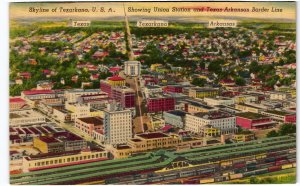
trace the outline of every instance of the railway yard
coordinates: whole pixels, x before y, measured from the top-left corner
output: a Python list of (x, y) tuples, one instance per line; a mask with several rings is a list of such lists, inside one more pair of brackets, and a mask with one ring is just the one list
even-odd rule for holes
[(141, 154), (127, 158), (102, 161), (98, 162), (42, 170), (24, 173), (15, 175), (11, 175), (11, 184), (18, 185), (28, 184), (33, 185), (50, 185), (55, 184), (59, 185), (80, 184), (168, 184), (181, 183), (192, 184), (221, 182), (273, 172), (296, 167), (296, 139), (295, 135), (284, 136), (269, 138), (253, 141), (220, 145), (201, 148), (197, 148), (184, 151), (167, 151), (159, 150), (155, 152)]

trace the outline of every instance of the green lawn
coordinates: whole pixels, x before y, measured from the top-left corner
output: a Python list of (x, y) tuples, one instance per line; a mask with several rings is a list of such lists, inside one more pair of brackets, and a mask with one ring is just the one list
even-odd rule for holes
[(241, 179), (238, 179), (225, 182), (221, 182), (224, 184), (292, 184), (296, 183), (296, 168), (290, 168), (292, 169), (287, 169), (270, 173), (259, 175), (254, 177), (254, 176)]

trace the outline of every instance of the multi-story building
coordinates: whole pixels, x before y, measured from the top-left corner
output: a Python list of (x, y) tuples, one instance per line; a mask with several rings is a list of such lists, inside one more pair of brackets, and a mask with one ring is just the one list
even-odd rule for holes
[(216, 98), (205, 97), (204, 100), (204, 102), (208, 103), (206, 104), (211, 106), (222, 105), (234, 105), (234, 100), (230, 98), (224, 97), (214, 97)]
[(207, 104), (202, 104), (202, 103), (196, 100), (186, 100), (182, 101), (182, 103), (184, 106), (184, 110), (187, 112), (192, 113), (205, 112), (209, 112), (216, 111), (219, 109), (206, 105)]
[(33, 138), (33, 146), (38, 149), (43, 153), (54, 153), (72, 151), (77, 150), (81, 150), (87, 147), (87, 142), (82, 138), (72, 133), (68, 132), (58, 132), (60, 133), (56, 133), (46, 136), (41, 136)]
[(239, 95), (234, 97), (235, 104), (244, 103), (256, 102), (258, 99), (258, 97), (253, 95), (247, 94), (242, 94), (244, 95)]
[(125, 87), (116, 87), (112, 88), (112, 98), (118, 102), (122, 104), (120, 105), (125, 108), (130, 108), (135, 107), (135, 91), (133, 89)]
[(251, 105), (250, 104), (240, 103), (241, 104), (237, 104), (235, 105), (235, 109), (237, 109), (243, 112), (248, 112), (259, 113), (263, 110), (262, 108)]
[(124, 87), (125, 85), (125, 79), (121, 77), (117, 76), (119, 75), (115, 75), (112, 77), (107, 78), (107, 80), (100, 80), (100, 87), (101, 91), (105, 92), (106, 93), (107, 93), (109, 98), (112, 98), (113, 94), (112, 93), (112, 89), (115, 87)]
[(107, 94), (110, 99), (112, 96), (112, 85), (107, 82), (109, 81), (105, 80), (100, 80), (100, 87), (101, 91), (106, 92), (104, 93), (108, 93)]
[(98, 95), (100, 94), (100, 90), (98, 89), (75, 89), (71, 90), (66, 90), (64, 94), (66, 99), (69, 103), (73, 103), (77, 102), (79, 97), (84, 96), (94, 95)]
[(138, 134), (133, 138), (128, 141), (128, 145), (116, 146), (115, 148), (111, 148), (110, 150), (114, 157), (115, 158), (125, 158), (131, 155), (132, 153), (143, 152), (156, 149), (167, 148), (174, 148), (178, 146), (179, 143), (180, 145), (181, 140), (178, 136), (163, 134), (165, 133), (156, 132), (152, 132), (154, 133), (146, 133)]
[(172, 97), (164, 95), (158, 94), (150, 96), (147, 100), (147, 104), (148, 112), (161, 112), (165, 111), (174, 110), (175, 108), (175, 99)]
[(145, 86), (143, 90), (146, 98), (148, 98), (151, 96), (149, 95), (160, 93), (164, 92), (163, 91), (161, 87), (157, 85), (149, 85)]
[(87, 149), (80, 151), (81, 150), (74, 151), (57, 153), (33, 155), (23, 157), (23, 162), (22, 171), (25, 172), (35, 171), (40, 170), (54, 168), (67, 166), (72, 165), (81, 164), (100, 161), (107, 160), (108, 160), (108, 153), (104, 149), (100, 148), (96, 149), (92, 149), (92, 150)]
[(236, 134), (232, 135), (232, 140), (236, 142), (245, 142), (255, 140), (255, 134), (251, 133), (247, 133), (249, 134)]
[(10, 121), (10, 126), (14, 126), (29, 125), (41, 123), (46, 122), (46, 117), (41, 114), (35, 111), (28, 109), (30, 110), (17, 110), (10, 112), (10, 118), (9, 123)]
[(291, 94), (286, 92), (271, 92), (270, 95), (270, 99), (273, 100), (286, 100), (292, 98)]
[(150, 117), (150, 124), (154, 129), (155, 130), (159, 129), (163, 127), (165, 127), (165, 120), (163, 119), (162, 118), (160, 115), (154, 115)]
[(211, 127), (219, 129), (221, 134), (235, 132), (236, 128), (236, 120), (235, 116), (231, 115), (231, 114), (219, 111), (218, 111), (206, 113), (201, 112), (192, 114), (186, 114), (186, 122), (185, 129), (194, 133), (201, 134), (201, 132), (203, 132), (202, 128), (208, 125), (213, 126)]
[(183, 86), (179, 85), (168, 85), (162, 89), (164, 90), (162, 91), (167, 92), (178, 93), (182, 93), (183, 91)]
[(125, 64), (124, 65), (125, 75), (130, 76), (140, 76), (141, 72), (141, 63), (138, 61), (127, 61), (123, 63)]
[(19, 110), (24, 108), (28, 106), (26, 106), (26, 101), (24, 99), (15, 97), (16, 98), (10, 98), (9, 103), (9, 105), (10, 111)]
[(83, 95), (77, 98), (77, 102), (80, 103), (87, 103), (97, 101), (107, 100), (108, 98), (108, 97), (107, 93), (103, 92), (100, 92), (102, 93), (91, 95)]
[(41, 136), (39, 137), (33, 138), (33, 145), (34, 147), (39, 149), (42, 153), (49, 153), (64, 152), (64, 143), (57, 139), (52, 137), (45, 136)]
[(113, 76), (108, 78), (107, 80), (110, 85), (114, 87), (117, 86), (125, 86), (125, 79), (117, 75), (115, 75)]
[(190, 88), (189, 91), (189, 97), (198, 98), (213, 97), (217, 96), (218, 94), (219, 96), (219, 89), (207, 88)]
[(241, 127), (243, 128), (252, 129), (260, 129), (269, 128), (273, 127), (276, 123), (268, 116), (263, 115), (261, 114), (250, 112), (244, 112), (242, 113), (237, 113), (236, 116), (236, 124)]
[(149, 133), (136, 134), (134, 138), (133, 138), (128, 141), (128, 145), (119, 145), (109, 149), (112, 154), (113, 154), (114, 158), (125, 158), (135, 153), (144, 152), (153, 150), (158, 149), (165, 149), (170, 148), (178, 150), (185, 149), (196, 148), (209, 145), (214, 143), (213, 140), (212, 140), (205, 138), (184, 137), (177, 134), (167, 134), (159, 132), (153, 132)]
[(72, 104), (68, 102), (64, 105), (66, 106), (66, 110), (70, 111), (71, 113), (71, 121), (75, 121), (78, 118), (86, 117), (91, 116), (90, 110), (91, 110), (90, 104), (86, 104), (72, 103)]
[(86, 117), (82, 118), (77, 118), (75, 122), (75, 127), (79, 129), (83, 132), (91, 136), (92, 136), (94, 130), (103, 130), (103, 118), (97, 117)]
[(286, 123), (296, 123), (296, 113), (284, 111), (272, 110), (265, 110), (267, 111), (262, 111), (261, 114), (268, 116), (269, 116), (274, 119), (273, 120)]
[(63, 91), (59, 90), (28, 90), (26, 91), (22, 91), (21, 94), (21, 98), (26, 99), (33, 100), (37, 100), (46, 98), (50, 98), (61, 97), (63, 96)]
[(170, 124), (175, 127), (184, 128), (185, 120), (185, 118), (186, 112), (179, 110), (171, 110), (173, 111), (168, 111), (163, 113), (163, 117), (164, 119), (166, 124)]
[(71, 120), (71, 116), (72, 112), (67, 110), (63, 108), (64, 109), (55, 109), (57, 108), (53, 109), (52, 117), (56, 120), (60, 122), (70, 122)]
[(128, 109), (123, 109), (118, 105), (115, 103), (113, 103), (108, 105), (107, 109), (104, 110), (104, 137), (105, 141), (103, 141), (107, 144), (121, 144), (126, 143), (131, 137), (132, 139), (132, 111)]

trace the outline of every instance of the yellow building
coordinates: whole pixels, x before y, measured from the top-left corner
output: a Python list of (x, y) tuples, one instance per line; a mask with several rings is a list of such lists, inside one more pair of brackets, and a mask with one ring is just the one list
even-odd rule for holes
[(107, 151), (104, 150), (99, 148), (100, 149), (95, 149), (91, 150), (87, 149), (82, 151), (74, 151), (65, 153), (47, 154), (34, 155), (23, 157), (23, 167), (22, 165), (23, 172), (27, 172), (41, 170), (45, 169), (61, 167), (78, 164), (107, 160), (108, 159), (108, 155)]
[(181, 142), (181, 138), (179, 136), (175, 135), (167, 135), (163, 133), (158, 132), (155, 132), (151, 133), (146, 133), (138, 134), (133, 138), (128, 141), (128, 145), (124, 145), (115, 147), (111, 149), (110, 150), (114, 157), (115, 158), (125, 158), (136, 152), (142, 152), (157, 149), (166, 148), (170, 148), (178, 146)]
[(128, 141), (127, 145), (120, 145), (115, 147), (111, 147), (109, 150), (113, 155), (115, 159), (122, 158), (126, 158), (134, 153), (143, 152), (149, 151), (157, 149), (162, 149), (173, 148), (179, 150), (194, 148), (198, 148), (198, 147), (216, 144), (217, 143), (210, 143), (207, 141), (211, 141), (204, 138), (184, 138), (176, 134), (174, 134), (168, 135), (163, 133), (157, 132), (151, 132), (153, 133), (148, 133), (138, 134), (133, 138)]
[(93, 117), (99, 117), (104, 118), (104, 114), (103, 110), (101, 110), (91, 109), (90, 112), (90, 116)]
[(45, 136), (41, 136), (39, 137), (33, 138), (33, 146), (38, 149), (43, 153), (60, 152), (64, 152), (64, 143), (52, 137)]
[(152, 64), (150, 68), (152, 70), (150, 71), (155, 71), (157, 67), (162, 66), (162, 64)]
[(232, 140), (234, 140), (236, 142), (243, 142), (250, 141), (255, 139), (255, 134), (251, 133), (247, 134), (235, 134), (232, 136)]
[(187, 109), (186, 111), (190, 113), (207, 112), (215, 111), (218, 109), (201, 103), (196, 101), (188, 100), (184, 102), (184, 108), (188, 108)]
[(108, 78), (108, 83), (112, 86), (125, 86), (125, 79), (116, 75), (117, 76), (115, 76)]
[(189, 97), (198, 98), (210, 97), (214, 97), (218, 95), (219, 95), (219, 90), (217, 89), (200, 88), (199, 88), (193, 88), (189, 90)]
[(204, 131), (204, 136), (216, 136), (220, 135), (220, 130), (216, 128), (205, 128)]
[(241, 103), (242, 104), (239, 104), (235, 105), (235, 109), (240, 110), (244, 112), (248, 112), (259, 113), (262, 109), (263, 108), (259, 108), (254, 106)]

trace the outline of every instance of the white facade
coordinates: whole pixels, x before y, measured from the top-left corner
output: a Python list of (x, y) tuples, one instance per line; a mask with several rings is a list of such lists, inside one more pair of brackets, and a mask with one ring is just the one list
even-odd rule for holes
[(66, 110), (70, 111), (71, 113), (71, 121), (75, 121), (78, 118), (86, 117), (91, 116), (91, 109), (90, 104), (86, 104), (74, 103), (76, 104), (67, 102), (65, 104)]
[(220, 129), (221, 133), (228, 133), (233, 132), (236, 128), (236, 119), (234, 116), (217, 118), (218, 119), (206, 119), (206, 115), (201, 116), (189, 114), (188, 115), (187, 113), (186, 118), (185, 130), (187, 130), (198, 134), (202, 132), (202, 128), (208, 125), (210, 125), (214, 128), (216, 128)]
[(246, 103), (253, 102), (257, 101), (257, 97), (250, 95), (238, 95), (240, 96), (236, 96), (235, 95), (234, 100), (236, 104), (241, 103)]
[(52, 114), (55, 119), (61, 122), (65, 122), (71, 119), (71, 113), (66, 110), (53, 109), (53, 114)]
[(100, 93), (100, 89), (90, 89), (86, 90), (80, 89), (75, 89), (77, 90), (73, 90), (65, 91), (65, 97), (68, 102), (72, 103), (77, 102), (77, 100), (80, 96), (87, 95), (96, 95)]
[(222, 105), (232, 105), (234, 104), (234, 100), (233, 99), (220, 97), (215, 98), (205, 97), (204, 100), (204, 102), (208, 103), (207, 104), (211, 106)]
[(39, 113), (35, 111), (31, 110), (20, 110), (16, 111), (10, 112), (10, 126), (15, 126), (28, 125), (40, 123), (46, 122), (46, 117)]
[(273, 100), (285, 100), (289, 98), (290, 98), (292, 97), (288, 94), (283, 92), (272, 92), (270, 95), (270, 99)]
[(105, 110), (104, 113), (104, 129), (105, 143), (108, 144), (114, 145), (115, 144), (120, 144), (127, 143), (127, 142), (131, 137), (132, 139), (132, 111), (130, 110), (122, 110), (114, 107), (113, 105), (112, 107)]
[(150, 98), (149, 97), (151, 94), (162, 93), (163, 91), (161, 87), (159, 86), (147, 86), (145, 87), (144, 88), (144, 93), (146, 98)]
[(125, 63), (124, 61), (125, 68), (124, 66), (125, 70), (125, 75), (130, 76), (140, 76), (141, 72), (141, 63), (138, 61), (126, 61)]

